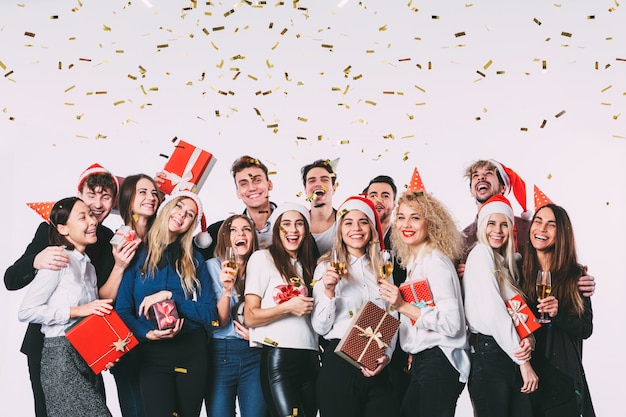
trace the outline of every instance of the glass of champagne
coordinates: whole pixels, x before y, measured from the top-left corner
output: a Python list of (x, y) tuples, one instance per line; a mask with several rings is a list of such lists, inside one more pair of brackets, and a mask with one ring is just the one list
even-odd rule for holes
[[(536, 290), (537, 296), (539, 300), (543, 299), (547, 297), (551, 294), (551, 275), (550, 271), (543, 271), (539, 270), (537, 275)], [(544, 312), (542, 312), (539, 318), (535, 319), (536, 322), (541, 323), (549, 323), (551, 322), (550, 318), (546, 317)]]
[(380, 278), (385, 280), (392, 276), (393, 271), (394, 267), (394, 261), (392, 252), (389, 250), (381, 250), (381, 263), (379, 268)]
[[(346, 266), (345, 261), (341, 260), (338, 253), (337, 249), (333, 248), (331, 249), (330, 260), (329, 262), (331, 267), (335, 269), (335, 271), (339, 276), (340, 281), (346, 272)], [(338, 281), (335, 290), (335, 298), (340, 298), (339, 283)]]
[[(226, 247), (226, 251), (225, 256), (226, 266), (234, 270), (235, 272), (234, 277), (235, 281), (237, 277), (237, 272), (239, 264), (238, 254), (234, 248), (229, 246), (230, 247)], [(231, 293), (232, 296), (237, 296), (234, 285), (233, 286)]]

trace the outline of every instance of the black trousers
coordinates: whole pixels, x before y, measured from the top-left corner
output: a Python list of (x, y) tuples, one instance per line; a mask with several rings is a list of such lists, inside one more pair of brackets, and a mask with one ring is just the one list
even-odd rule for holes
[(149, 341), (140, 345), (141, 365), (139, 380), (145, 415), (151, 417), (170, 417), (174, 415), (181, 417), (197, 417), (200, 413), (205, 391), (208, 360), (206, 331), (202, 328), (179, 334), (172, 339), (166, 340)]
[(315, 395), (315, 384), (319, 368), (318, 352), (310, 350), (283, 348), (264, 346), (261, 357), (261, 386), (268, 409), (272, 417), (285, 417), (289, 416), (308, 417), (315, 417), (317, 413), (317, 407)]
[(395, 400), (393, 388), (389, 375), (389, 371), (386, 367), (377, 375), (373, 377), (365, 377), (360, 370), (335, 353), (334, 350), (338, 343), (338, 339), (329, 341), (322, 356), (322, 364), (317, 383), (317, 397), (321, 417), (397, 417), (399, 410), (399, 403)]

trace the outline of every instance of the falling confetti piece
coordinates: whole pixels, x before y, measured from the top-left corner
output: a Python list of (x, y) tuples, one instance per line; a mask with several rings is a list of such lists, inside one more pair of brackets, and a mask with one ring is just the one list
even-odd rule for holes
[(521, 127), (520, 130), (526, 132), (528, 131), (528, 128), (524, 127)]
[(542, 60), (542, 69), (545, 70), (547, 69), (547, 62), (546, 60)]
[(329, 44), (321, 44), (321, 47), (324, 48), (332, 49), (333, 47), (333, 45)]
[(483, 67), (484, 70), (486, 70), (492, 65), (493, 61), (490, 59)]
[(161, 44), (157, 45), (157, 47), (158, 49), (167, 48), (169, 47), (169, 44)]
[(564, 110), (560, 111), (557, 115), (556, 113), (555, 118), (558, 118), (565, 114), (566, 112), (567, 111)]
[(365, 100), (365, 103), (368, 104), (375, 106), (377, 105), (376, 102), (369, 100)]
[(567, 37), (571, 38), (572, 36), (572, 34), (567, 32), (561, 32), (561, 36)]
[(125, 100), (119, 100), (121, 101), (117, 101), (112, 104), (115, 106), (125, 103)]
[(382, 32), (382, 31), (386, 31), (387, 30), (387, 26), (385, 23), (385, 25), (381, 27), (380, 26), (378, 30)]
[(533, 18), (533, 23), (534, 21), (537, 25), (541, 25), (543, 23), (536, 18)]
[(541, 123), (540, 128), (544, 128), (547, 123), (547, 120), (544, 119), (542, 122), (542, 125)]
[(234, 11), (236, 10), (232, 9), (228, 11), (224, 14), (224, 17), (227, 17), (232, 14), (236, 12)]
[(464, 32), (457, 32), (459, 33), (455, 33), (454, 36), (458, 38), (459, 37), (465, 36), (467, 34)]
[(73, 85), (71, 86), (66, 89), (65, 90), (64, 92), (66, 93), (76, 87), (74, 86), (76, 85)]
[(106, 25), (103, 24), (103, 30), (106, 31), (111, 31), (111, 28)]
[(613, 85), (610, 85), (601, 90), (601, 93), (603, 93), (613, 87), (611, 86)]
[(486, 77), (486, 75), (480, 71), (477, 70), (476, 72), (483, 77)]
[(29, 32), (25, 32), (24, 35), (30, 37), (34, 38), (36, 36), (35, 33)]

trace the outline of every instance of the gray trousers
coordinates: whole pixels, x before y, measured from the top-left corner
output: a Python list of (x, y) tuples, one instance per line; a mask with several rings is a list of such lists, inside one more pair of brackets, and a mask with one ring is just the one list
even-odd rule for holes
[(41, 380), (45, 398), (48, 417), (112, 417), (106, 405), (103, 380), (101, 375), (95, 375), (84, 360), (64, 336), (45, 338), (42, 354), (41, 369)]

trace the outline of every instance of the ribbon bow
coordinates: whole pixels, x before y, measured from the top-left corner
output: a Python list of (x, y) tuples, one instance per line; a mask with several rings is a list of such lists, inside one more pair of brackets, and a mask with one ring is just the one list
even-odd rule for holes
[(524, 324), (528, 319), (528, 315), (520, 311), (526, 308), (526, 304), (525, 304), (518, 300), (513, 299), (509, 301), (510, 307), (507, 307), (507, 310), (513, 321), (516, 328), (520, 324)]
[(112, 343), (110, 347), (114, 347), (116, 351), (125, 352), (123, 351), (127, 350), (126, 346), (130, 343), (130, 338), (131, 340), (132, 333), (129, 332), (125, 339), (121, 339), (118, 335), (118, 341)]
[(411, 302), (410, 304), (417, 307), (421, 309), (424, 308), (428, 307), (428, 304), (423, 300), (422, 300), (418, 302)]
[(175, 323), (178, 319), (171, 313), (175, 308), (173, 304), (165, 303), (159, 303), (156, 308), (157, 308), (159, 312), (163, 315), (159, 322), (162, 325), (159, 327), (164, 327)]
[(192, 191), (196, 185), (192, 182), (193, 176), (192, 169), (198, 160), (203, 150), (199, 148), (195, 148), (192, 153), (183, 171), (183, 176), (178, 176), (177, 174), (167, 171), (165, 173), (164, 177), (171, 182), (173, 186), (172, 193), (179, 191), (187, 190)]
[(375, 340), (379, 348), (387, 347), (388, 345), (381, 339), (382, 335), (380, 331), (374, 332), (374, 331), (371, 326), (368, 326), (365, 330), (358, 326), (355, 326), (359, 331), (363, 332), (358, 335), (361, 336), (369, 338)]

